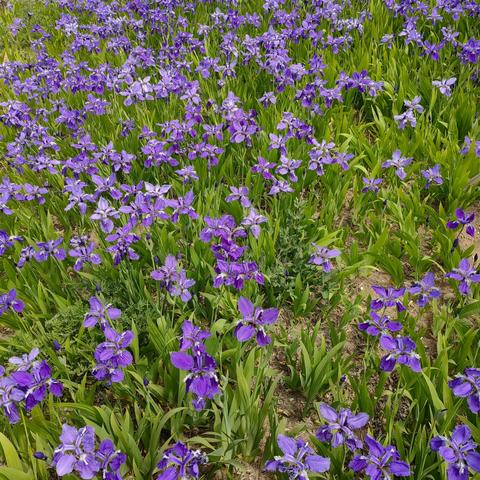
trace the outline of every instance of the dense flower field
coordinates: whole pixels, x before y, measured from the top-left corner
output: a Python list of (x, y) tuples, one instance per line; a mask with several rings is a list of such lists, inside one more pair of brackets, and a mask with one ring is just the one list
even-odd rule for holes
[(111, 480), (274, 479), (469, 479), (480, 473), (480, 245), (478, 229), (480, 213), (480, 6), (476, 0), (11, 0), (0, 5), (0, 480), (97, 479)]

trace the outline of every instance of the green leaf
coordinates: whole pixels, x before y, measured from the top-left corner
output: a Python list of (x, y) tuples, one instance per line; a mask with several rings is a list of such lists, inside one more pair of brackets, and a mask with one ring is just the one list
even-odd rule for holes
[(0, 433), (0, 446), (1, 446), (7, 467), (10, 467), (14, 469), (22, 470), (22, 465), (20, 459), (14, 446), (6, 436), (2, 433)]

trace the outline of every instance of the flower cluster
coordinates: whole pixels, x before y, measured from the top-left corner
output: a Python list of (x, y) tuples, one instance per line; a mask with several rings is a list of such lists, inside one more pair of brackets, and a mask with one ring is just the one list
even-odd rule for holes
[(219, 218), (204, 217), (205, 222), (207, 226), (200, 233), (200, 239), (204, 242), (210, 242), (213, 238), (218, 239), (219, 243), (212, 245), (211, 249), (215, 255), (216, 261), (215, 271), (217, 275), (214, 279), (213, 285), (218, 288), (222, 285), (231, 286), (239, 290), (243, 289), (244, 282), (248, 280), (254, 280), (259, 284), (263, 285), (264, 281), (263, 275), (258, 269), (256, 262), (242, 261), (242, 258), (247, 248), (238, 244), (237, 240), (248, 236), (247, 229), (251, 231), (254, 237), (258, 237), (260, 230), (259, 224), (266, 222), (266, 218), (258, 214), (251, 207), (249, 215), (242, 220), (241, 225), (237, 225), (235, 219), (230, 215), (224, 215)]
[(275, 456), (274, 459), (267, 461), (264, 467), (266, 471), (273, 472), (287, 473), (289, 480), (308, 480), (308, 472), (321, 473), (328, 471), (330, 468), (330, 459), (316, 455), (312, 449), (304, 440), (300, 438), (296, 440), (290, 437), (283, 435), (279, 435), (277, 439), (278, 446), (282, 452), (284, 456)]
[(200, 466), (208, 462), (208, 457), (200, 450), (189, 449), (183, 442), (178, 442), (173, 446), (165, 451), (161, 460), (157, 466), (162, 471), (156, 478), (156, 480), (198, 480), (200, 473)]
[[(379, 336), (379, 343), (382, 349), (388, 352), (381, 358), (380, 367), (383, 371), (392, 372), (396, 364), (407, 365), (413, 372), (421, 372), (421, 367), (419, 356), (415, 351), (416, 347), (415, 342), (408, 336), (392, 336), (396, 333), (403, 329), (403, 325), (398, 321), (391, 320), (387, 314), (388, 309), (394, 307), (397, 312), (402, 312), (406, 310), (402, 298), (406, 292), (406, 288), (400, 288), (373, 286), (372, 288), (379, 298), (372, 300), (370, 304), (370, 318), (358, 325), (359, 329), (370, 335), (375, 337)], [(417, 287), (412, 287), (414, 293), (419, 293), (424, 296), (417, 302), (423, 306), (427, 303), (430, 294), (431, 295), (434, 283), (434, 279), (427, 273), (427, 282), (425, 283), (426, 276)]]
[(79, 429), (64, 423), (62, 427), (62, 432), (59, 439), (61, 443), (54, 451), (51, 464), (56, 470), (57, 475), (60, 477), (76, 472), (82, 479), (93, 479), (99, 473), (104, 480), (123, 480), (120, 470), (126, 459), (126, 455), (120, 451), (115, 449), (113, 442), (109, 439), (103, 440), (96, 446), (96, 437), (95, 430), (90, 426), (85, 426)]
[(206, 403), (206, 399), (213, 399), (215, 395), (220, 394), (219, 382), (216, 370), (217, 366), (213, 357), (207, 353), (204, 341), (210, 337), (210, 333), (194, 326), (191, 322), (187, 320), (182, 324), (182, 335), (180, 341), (180, 351), (170, 353), (171, 362), (177, 368), (189, 372), (185, 378), (186, 389), (187, 393), (191, 392), (195, 396), (192, 402), (194, 408), (199, 411), (205, 408)]
[(134, 339), (134, 335), (132, 331), (118, 332), (111, 326), (111, 321), (117, 319), (121, 316), (121, 311), (109, 304), (104, 305), (95, 295), (89, 299), (90, 309), (85, 315), (83, 326), (90, 329), (98, 324), (106, 340), (98, 345), (94, 353), (94, 358), (96, 362), (93, 371), (94, 377), (99, 381), (105, 381), (107, 386), (113, 383), (123, 382), (124, 377), (124, 369), (133, 363), (133, 358), (127, 348)]
[(163, 266), (151, 272), (151, 277), (160, 282), (161, 285), (165, 287), (170, 294), (175, 297), (179, 296), (183, 302), (188, 302), (192, 297), (189, 289), (195, 285), (195, 280), (187, 278), (185, 269), (180, 268), (176, 258), (172, 255), (168, 255)]
[(36, 360), (40, 352), (36, 347), (29, 354), (25, 354), (20, 357), (13, 357), (9, 358), (10, 370), (6, 376), (6, 369), (0, 366), (0, 405), (11, 424), (17, 423), (20, 419), (18, 407), (23, 404), (27, 412), (31, 411), (35, 406), (43, 402), (48, 392), (57, 397), (62, 396), (63, 388), (62, 383), (52, 377), (52, 371), (46, 360)]

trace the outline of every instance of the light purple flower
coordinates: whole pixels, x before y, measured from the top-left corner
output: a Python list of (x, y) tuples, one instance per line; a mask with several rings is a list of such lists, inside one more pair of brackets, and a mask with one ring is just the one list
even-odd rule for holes
[(459, 286), (459, 290), (460, 294), (465, 296), (470, 294), (471, 290), (470, 287), (472, 283), (476, 283), (480, 282), (480, 275), (475, 268), (470, 266), (469, 259), (463, 258), (460, 262), (458, 267), (454, 269), (450, 272), (445, 275), (446, 278), (450, 278), (460, 282)]
[(336, 249), (327, 249), (329, 248), (319, 246), (314, 243), (311, 243), (315, 250), (308, 262), (322, 267), (325, 272), (330, 272), (332, 268), (330, 261), (330, 259), (340, 256), (341, 254), (340, 250)]
[(269, 472), (287, 473), (289, 480), (308, 480), (308, 472), (317, 473), (324, 473), (330, 469), (330, 459), (316, 455), (310, 446), (301, 438), (296, 440), (290, 437), (282, 435), (278, 435), (277, 440), (278, 445), (283, 454), (282, 456), (275, 456), (273, 459), (266, 462), (264, 469)]
[(406, 179), (406, 174), (404, 168), (410, 164), (413, 159), (412, 157), (403, 157), (400, 150), (395, 150), (392, 155), (392, 158), (382, 163), (382, 168), (395, 168), (395, 174), (402, 180)]
[(432, 85), (438, 87), (440, 92), (447, 97), (451, 97), (451, 89), (456, 82), (456, 77), (453, 77), (449, 79), (440, 80), (436, 80), (432, 81)]

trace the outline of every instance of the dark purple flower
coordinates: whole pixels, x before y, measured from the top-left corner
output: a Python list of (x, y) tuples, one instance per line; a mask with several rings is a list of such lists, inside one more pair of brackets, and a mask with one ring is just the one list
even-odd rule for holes
[(459, 286), (459, 290), (460, 294), (465, 296), (470, 294), (471, 290), (470, 289), (471, 284), (480, 282), (480, 275), (475, 268), (471, 267), (467, 258), (463, 258), (460, 262), (458, 267), (454, 269), (450, 272), (445, 275), (446, 278), (450, 278), (460, 282)]
[(385, 336), (383, 335), (391, 336), (391, 333), (395, 333), (399, 331), (403, 328), (402, 323), (390, 320), (387, 315), (378, 315), (373, 309), (370, 313), (370, 319), (363, 322), (358, 325), (359, 329), (372, 336)]
[(352, 451), (363, 448), (363, 442), (355, 435), (354, 430), (361, 429), (368, 423), (369, 417), (367, 413), (361, 413), (355, 414), (348, 409), (342, 407), (339, 412), (323, 402), (319, 407), (320, 415), (328, 424), (321, 426), (316, 434), (317, 439), (325, 443), (331, 443), (332, 447), (336, 448), (344, 444)]
[(392, 287), (371, 286), (374, 291), (380, 298), (371, 301), (370, 305), (371, 309), (376, 311), (381, 309), (395, 306), (399, 312), (405, 310), (403, 303), (397, 299), (402, 298), (406, 290), (405, 288), (396, 289)]
[(157, 466), (162, 471), (156, 479), (157, 480), (180, 480), (187, 479), (196, 480), (200, 478), (200, 465), (208, 463), (208, 457), (202, 452), (198, 450), (189, 449), (186, 445), (181, 442), (177, 442), (174, 446), (165, 451), (161, 460)]
[(448, 480), (468, 480), (469, 476), (469, 468), (475, 472), (480, 472), (480, 454), (476, 452), (477, 444), (471, 438), (471, 432), (468, 426), (464, 425), (457, 425), (454, 429), (450, 438), (443, 436), (434, 436), (430, 442), (430, 446), (433, 451), (438, 452), (448, 465), (447, 470), (447, 476)]
[(63, 391), (63, 387), (62, 383), (52, 378), (51, 372), (51, 368), (45, 360), (37, 361), (33, 361), (39, 352), (38, 349), (33, 349), (28, 356), (25, 355), (21, 358), (17, 357), (13, 357), (8, 361), (12, 364), (17, 366), (17, 370), (11, 373), (10, 377), (15, 381), (17, 385), (25, 394), (25, 407), (27, 411), (31, 411), (35, 406), (43, 401), (47, 393), (47, 389), (55, 396), (60, 397)]
[(62, 433), (60, 437), (61, 444), (55, 449), (52, 461), (52, 466), (55, 467), (57, 475), (61, 477), (69, 474), (75, 472), (83, 479), (94, 479), (99, 473), (104, 480), (123, 480), (119, 470), (127, 457), (121, 452), (116, 450), (111, 440), (107, 439), (103, 440), (96, 450), (96, 436), (93, 427), (87, 426), (78, 429), (67, 424), (62, 425)]
[(246, 341), (256, 335), (256, 341), (259, 346), (263, 347), (271, 343), (271, 339), (265, 332), (265, 326), (275, 323), (278, 317), (278, 310), (274, 308), (263, 309), (259, 307), (254, 307), (254, 304), (249, 300), (242, 296), (238, 301), (238, 309), (242, 316), (242, 319), (238, 321), (237, 325), (234, 332), (237, 339), (242, 342)]
[(435, 299), (440, 297), (441, 293), (439, 289), (435, 286), (435, 276), (431, 271), (425, 274), (422, 280), (413, 284), (409, 289), (408, 292), (413, 295), (417, 295), (416, 302), (420, 307), (424, 307), (431, 299)]
[(474, 237), (475, 233), (475, 228), (473, 223), (475, 219), (475, 214), (466, 212), (460, 208), (455, 211), (456, 220), (451, 220), (447, 222), (446, 226), (450, 229), (455, 230), (461, 225), (462, 227), (461, 232), (466, 226), (466, 232), (469, 236)]
[(400, 459), (400, 455), (395, 447), (391, 445), (384, 447), (372, 437), (366, 434), (365, 441), (368, 448), (368, 452), (355, 456), (348, 465), (355, 472), (365, 471), (365, 474), (369, 476), (371, 480), (391, 480), (393, 476), (401, 476), (406, 477), (411, 475), (409, 464)]
[(110, 320), (114, 320), (118, 319), (121, 315), (121, 310), (113, 307), (109, 304), (102, 304), (100, 300), (95, 296), (94, 296), (89, 299), (90, 309), (85, 315), (83, 326), (87, 328), (94, 327), (98, 322), (102, 328), (108, 325)]
[(16, 236), (12, 236), (8, 235), (6, 231), (2, 230), (0, 230), (0, 257), (4, 255), (6, 251), (12, 247), (13, 247), (15, 241), (17, 242), (21, 242), (23, 241), (22, 237)]
[(398, 336), (394, 338), (385, 335), (380, 338), (380, 346), (385, 350), (390, 351), (381, 359), (380, 368), (385, 371), (391, 372), (397, 363), (408, 366), (413, 372), (421, 372), (420, 356), (415, 352), (416, 344), (409, 336), (402, 337)]
[(277, 440), (278, 445), (283, 454), (282, 456), (275, 456), (274, 459), (267, 461), (264, 468), (266, 471), (284, 473), (288, 475), (289, 480), (308, 480), (308, 472), (317, 473), (324, 473), (330, 469), (330, 459), (315, 454), (315, 453), (302, 438), (296, 440), (290, 437), (282, 435), (278, 435)]
[(95, 246), (94, 242), (89, 242), (87, 237), (73, 237), (70, 241), (70, 246), (72, 247), (68, 252), (71, 257), (76, 258), (74, 266), (74, 271), (81, 271), (85, 263), (90, 263), (94, 265), (98, 265), (101, 264), (101, 257), (94, 252)]
[(454, 395), (461, 398), (467, 397), (467, 403), (470, 410), (476, 414), (480, 413), (480, 370), (475, 368), (466, 368), (463, 374), (459, 374), (452, 380), (448, 383)]
[(164, 265), (158, 269), (151, 272), (151, 277), (161, 283), (173, 297), (179, 296), (183, 302), (188, 302), (192, 297), (189, 289), (195, 285), (195, 280), (187, 278), (185, 270), (180, 267), (176, 259), (173, 255), (167, 255)]

